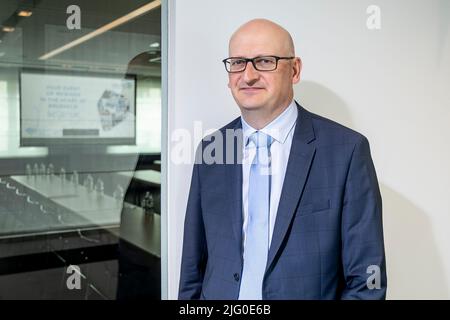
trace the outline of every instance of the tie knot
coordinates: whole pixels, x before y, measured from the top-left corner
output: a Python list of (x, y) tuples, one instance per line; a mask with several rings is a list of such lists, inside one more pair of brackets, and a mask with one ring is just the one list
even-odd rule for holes
[(257, 148), (263, 147), (267, 147), (267, 148), (271, 146), (272, 142), (273, 141), (271, 136), (264, 133), (260, 131), (256, 131), (249, 137), (250, 141), (251, 141), (254, 143)]

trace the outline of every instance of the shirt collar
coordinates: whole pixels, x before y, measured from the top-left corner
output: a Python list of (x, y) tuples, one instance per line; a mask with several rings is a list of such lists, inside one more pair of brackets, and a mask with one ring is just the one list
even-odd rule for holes
[[(290, 132), (293, 128), (295, 124), (297, 119), (298, 112), (294, 99), (290, 104), (278, 117), (273, 120), (263, 128), (258, 131), (260, 131), (271, 136), (274, 140), (282, 144), (285, 142)], [(252, 127), (246, 122), (241, 115), (242, 128), (243, 130), (244, 146), (247, 146), (248, 138), (257, 130)]]

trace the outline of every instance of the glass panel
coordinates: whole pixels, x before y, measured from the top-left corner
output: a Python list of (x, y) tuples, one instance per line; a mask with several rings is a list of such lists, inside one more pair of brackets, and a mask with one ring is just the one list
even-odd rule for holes
[(30, 1), (1, 0), (0, 8), (0, 299), (161, 299), (160, 226), (161, 76), (161, 10), (159, 1), (121, 0), (77, 1), (46, 0)]

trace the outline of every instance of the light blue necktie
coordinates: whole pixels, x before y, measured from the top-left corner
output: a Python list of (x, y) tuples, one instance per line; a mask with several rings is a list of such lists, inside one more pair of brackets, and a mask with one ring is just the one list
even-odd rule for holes
[(240, 300), (262, 300), (262, 284), (266, 266), (269, 247), (269, 225), (270, 191), (270, 173), (271, 168), (270, 159), (270, 146), (272, 142), (271, 137), (259, 131), (257, 131), (250, 136), (250, 140), (256, 145), (256, 153), (250, 168), (248, 199), (248, 222), (246, 232), (246, 238), (244, 246), (243, 269), (242, 277), (239, 295)]

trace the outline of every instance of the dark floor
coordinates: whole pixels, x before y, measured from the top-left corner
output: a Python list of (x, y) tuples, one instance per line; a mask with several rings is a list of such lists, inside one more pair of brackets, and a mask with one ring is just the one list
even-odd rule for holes
[[(152, 255), (116, 237), (107, 230), (91, 230), (84, 232), (82, 239), (78, 233), (71, 233), (11, 239), (0, 239), (0, 299), (41, 299), (76, 300), (143, 299), (160, 300), (161, 282), (160, 258)], [(80, 267), (80, 289), (68, 289), (67, 281), (75, 273), (66, 271), (71, 264)]]

